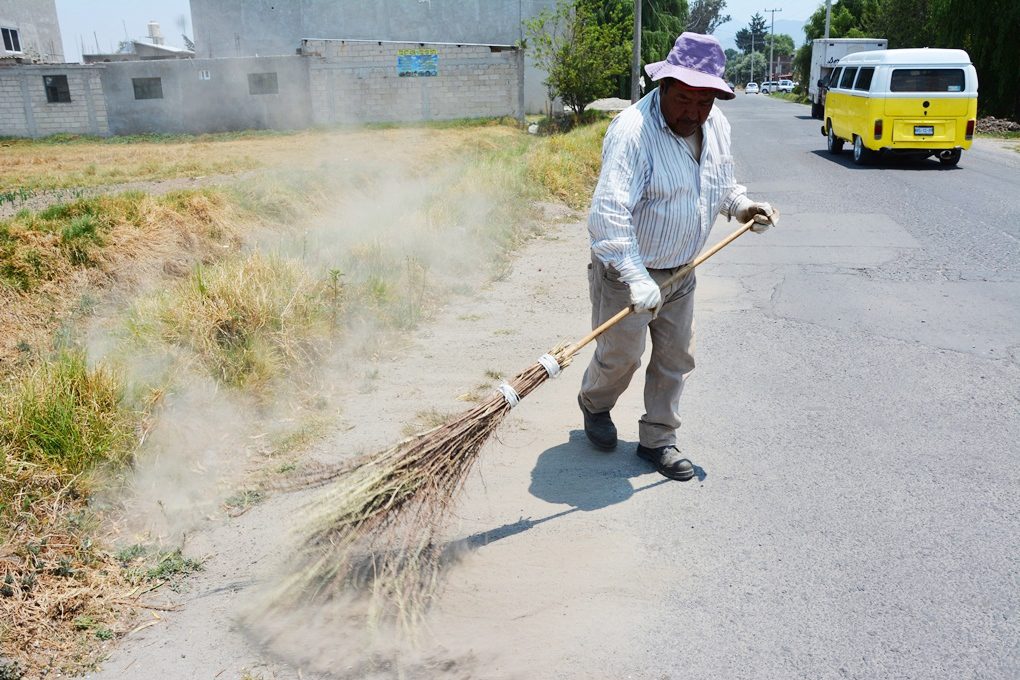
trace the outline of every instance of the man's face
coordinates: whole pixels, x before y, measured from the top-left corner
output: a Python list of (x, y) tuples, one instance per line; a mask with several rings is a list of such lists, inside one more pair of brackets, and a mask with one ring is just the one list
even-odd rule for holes
[(672, 130), (677, 134), (684, 137), (692, 135), (708, 119), (716, 94), (714, 90), (693, 88), (679, 81), (670, 79), (660, 85), (660, 106), (664, 119)]

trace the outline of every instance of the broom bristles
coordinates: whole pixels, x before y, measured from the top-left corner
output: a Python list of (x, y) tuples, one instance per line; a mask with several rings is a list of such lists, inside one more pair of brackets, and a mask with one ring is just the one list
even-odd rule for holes
[[(391, 615), (410, 628), (419, 620), (435, 592), (444, 553), (438, 540), (452, 505), (487, 440), (512, 408), (502, 393), (496, 392), (491, 398), (426, 432), (414, 435), (381, 452), (357, 458), (335, 473), (336, 481), (312, 506), (311, 532), (303, 547), (304, 563), (275, 596), (276, 604), (329, 598), (345, 589), (371, 593), (373, 616), (380, 619)], [(521, 400), (548, 379), (547, 369), (537, 362), (508, 382)], [(562, 344), (550, 352), (561, 368), (568, 366), (572, 356)]]

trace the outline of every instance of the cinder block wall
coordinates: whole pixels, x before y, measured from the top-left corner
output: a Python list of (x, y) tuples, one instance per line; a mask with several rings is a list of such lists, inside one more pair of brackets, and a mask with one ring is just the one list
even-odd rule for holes
[[(203, 133), (253, 129), (300, 129), (310, 125), (308, 72), (305, 58), (298, 56), (244, 58), (128, 61), (105, 63), (102, 80), (110, 112), (110, 130), (115, 134), (161, 133)], [(135, 100), (133, 78), (160, 78), (162, 98)], [(249, 88), (249, 74), (264, 74), (275, 73), (278, 91), (274, 93), (252, 94)]]
[[(57, 133), (87, 134), (103, 136), (110, 135), (106, 106), (101, 80), (102, 66), (48, 65), (24, 65), (0, 69), (0, 136), (41, 137)], [(66, 75), (71, 102), (47, 102), (44, 76)]]
[[(410, 121), (505, 116), (519, 117), (523, 115), (521, 88), (523, 84), (523, 62), (520, 50), (477, 45), (336, 40), (305, 40), (301, 50), (309, 61), (312, 119), (315, 124)], [(398, 50), (423, 48), (436, 49), (438, 68), (435, 76), (401, 77), (398, 72)]]

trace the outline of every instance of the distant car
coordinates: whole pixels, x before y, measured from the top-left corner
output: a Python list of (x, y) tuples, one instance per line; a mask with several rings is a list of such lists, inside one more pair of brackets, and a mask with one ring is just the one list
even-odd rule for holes
[(762, 94), (769, 94), (777, 92), (792, 92), (794, 86), (793, 81), (782, 79), (777, 81), (768, 81), (761, 84), (760, 90)]
[(748, 82), (745, 87), (745, 94), (755, 94), (759, 93), (759, 85), (755, 82)]

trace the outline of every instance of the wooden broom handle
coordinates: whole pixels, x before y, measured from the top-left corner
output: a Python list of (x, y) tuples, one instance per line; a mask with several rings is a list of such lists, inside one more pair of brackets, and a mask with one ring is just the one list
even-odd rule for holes
[[(660, 286), (660, 290), (664, 290), (681, 278), (685, 276), (694, 269), (751, 228), (754, 223), (752, 219), (701, 254), (693, 261), (679, 269), (673, 274)], [(583, 338), (568, 348), (565, 353), (565, 357), (571, 357), (605, 331), (633, 312), (633, 304), (623, 309)]]

